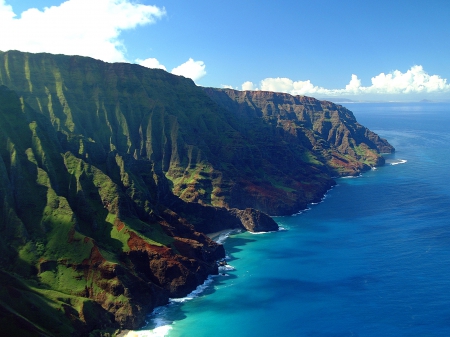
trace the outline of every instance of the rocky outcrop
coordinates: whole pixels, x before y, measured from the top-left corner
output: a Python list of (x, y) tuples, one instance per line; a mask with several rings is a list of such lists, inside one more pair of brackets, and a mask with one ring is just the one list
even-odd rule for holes
[[(173, 209), (177, 210), (178, 214), (183, 214), (184, 217), (194, 223), (195, 230), (204, 233), (211, 233), (223, 230), (232, 229), (241, 229), (253, 232), (266, 232), (278, 230), (278, 225), (270, 216), (258, 210), (250, 208), (243, 210), (233, 208), (229, 209), (217, 207), (203, 207), (202, 205), (194, 203), (185, 203), (180, 201), (172, 205)], [(172, 222), (178, 220), (173, 218), (167, 220)]]
[(278, 227), (277, 223), (270, 217), (263, 213), (254, 209), (248, 208), (244, 210), (232, 209), (231, 212), (237, 216), (243, 224), (246, 230), (253, 232), (262, 232), (277, 231)]

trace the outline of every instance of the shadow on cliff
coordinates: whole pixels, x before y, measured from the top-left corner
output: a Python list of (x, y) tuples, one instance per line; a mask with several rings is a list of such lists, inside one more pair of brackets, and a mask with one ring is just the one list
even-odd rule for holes
[[(1, 270), (0, 271), (0, 281), (2, 285), (2, 289), (0, 292), (0, 323), (2, 327), (12, 335), (37, 335), (41, 336), (64, 335), (68, 334), (79, 335), (73, 333), (72, 323), (76, 324), (79, 319), (70, 308), (53, 299), (44, 296), (35, 290), (36, 285), (34, 281), (25, 281), (18, 277)], [(56, 308), (61, 305), (60, 309)]]

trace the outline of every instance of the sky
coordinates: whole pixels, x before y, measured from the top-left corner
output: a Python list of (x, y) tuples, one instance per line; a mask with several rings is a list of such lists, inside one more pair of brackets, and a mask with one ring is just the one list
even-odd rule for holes
[(139, 0), (0, 0), (0, 51), (14, 50), (88, 56), (108, 62), (123, 62), (136, 63), (151, 68), (162, 68), (174, 74), (192, 78), (197, 85), (242, 90), (267, 90), (322, 98), (362, 100), (413, 101), (424, 100), (450, 100), (450, 0), (444, 0), (313, 0), (279, 0), (275, 1), (237, 0)]

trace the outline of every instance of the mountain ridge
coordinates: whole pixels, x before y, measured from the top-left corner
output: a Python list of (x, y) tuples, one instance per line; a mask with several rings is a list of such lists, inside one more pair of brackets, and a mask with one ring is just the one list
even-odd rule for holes
[[(16, 329), (26, 320), (28, 331), (54, 336), (63, 335), (103, 334), (118, 328), (138, 328), (151, 309), (167, 302), (169, 297), (184, 296), (217, 270), (216, 261), (224, 257), (224, 248), (203, 234), (231, 228), (239, 228), (254, 231), (278, 230), (276, 223), (265, 214), (292, 214), (320, 198), (334, 183), (332, 176), (358, 173), (382, 162), (379, 146), (394, 150), (388, 143), (355, 124), (354, 116), (342, 107), (310, 98), (298, 98), (273, 93), (269, 105), (268, 94), (253, 94), (198, 87), (189, 79), (127, 63), (108, 63), (84, 57), (33, 53), (0, 52), (0, 196), (1, 203), (0, 276), (7, 286), (0, 293), (0, 307), (6, 318), (2, 322)], [(300, 109), (302, 99), (313, 108), (304, 108), (305, 119), (313, 111), (318, 120), (309, 125), (293, 110)], [(347, 122), (347, 146), (341, 142), (331, 144), (340, 127)], [(52, 320), (47, 319), (48, 312), (54, 313)], [(32, 311), (26, 308), (46, 308)], [(298, 99), (300, 103), (286, 103)], [(21, 304), (13, 299), (21, 298)]]

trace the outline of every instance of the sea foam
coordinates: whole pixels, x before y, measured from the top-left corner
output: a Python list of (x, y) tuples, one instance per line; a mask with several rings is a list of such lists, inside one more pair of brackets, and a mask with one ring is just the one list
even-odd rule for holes
[(219, 234), (217, 238), (214, 239), (214, 241), (220, 244), (223, 244), (229, 236), (233, 234), (237, 234), (241, 232), (241, 229), (234, 229), (230, 230), (227, 230), (223, 231)]
[(355, 176), (350, 175), (341, 177), (343, 179), (353, 179), (357, 178), (362, 177), (362, 174), (359, 174)]
[[(193, 299), (197, 297), (202, 293), (212, 284), (214, 277), (217, 277), (219, 275), (210, 275), (203, 284), (199, 285), (195, 290), (190, 293), (185, 297), (181, 298), (173, 298), (169, 299), (169, 304), (155, 308), (149, 317), (151, 322), (148, 326), (153, 328), (137, 331), (131, 331), (126, 334), (125, 337), (163, 337), (168, 336), (174, 322), (166, 318), (170, 315), (170, 310), (173, 305), (178, 305), (185, 302)], [(233, 266), (227, 266), (230, 268), (228, 270), (234, 270)], [(226, 274), (221, 276), (228, 276)]]
[(171, 303), (182, 303), (193, 299), (197, 297), (202, 293), (210, 286), (213, 281), (213, 278), (218, 276), (216, 275), (210, 275), (205, 281), (204, 283), (198, 286), (195, 290), (190, 293), (185, 297), (181, 298), (173, 298), (169, 299), (170, 304)]
[[(232, 266), (228, 264), (227, 264), (219, 267), (218, 268), (218, 269), (221, 274), (227, 271), (232, 271), (236, 269)], [(223, 274), (222, 276), (224, 276)]]
[(273, 233), (277, 231), (267, 231), (255, 232), (251, 232), (249, 231), (250, 234), (255, 235), (260, 235), (264, 234)]
[[(172, 328), (171, 324), (173, 323), (169, 321), (164, 318), (165, 314), (161, 312), (160, 314), (154, 314), (159, 316), (154, 318), (153, 317), (152, 321), (155, 326), (153, 329), (149, 330), (135, 331), (131, 331), (126, 334), (125, 337), (163, 337), (167, 336)], [(158, 308), (164, 308), (163, 306)]]
[(394, 165), (403, 164), (407, 162), (407, 160), (401, 159), (398, 160), (390, 162), (387, 162), (391, 165)]

